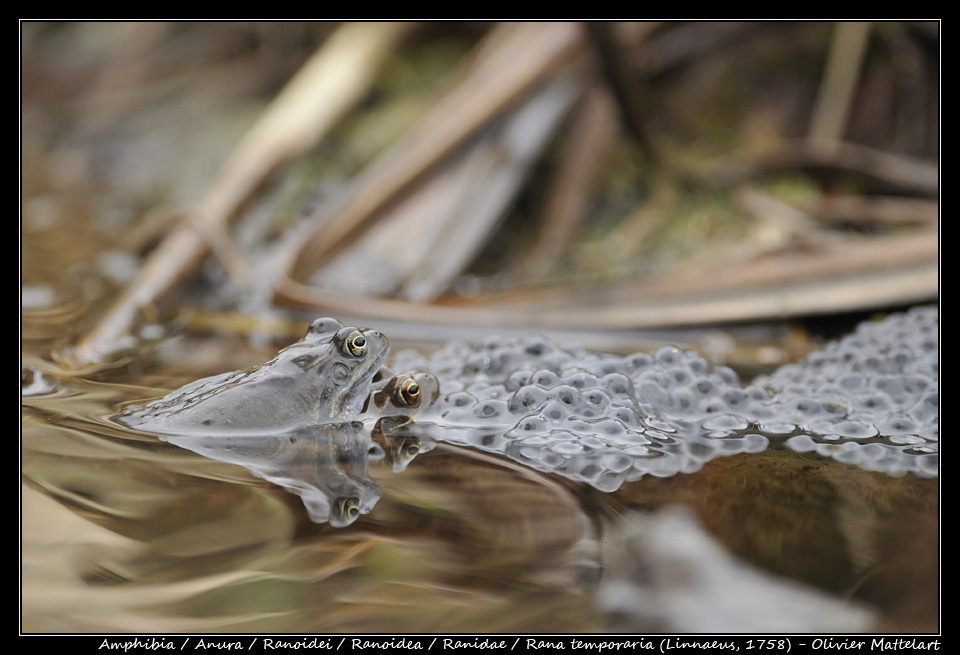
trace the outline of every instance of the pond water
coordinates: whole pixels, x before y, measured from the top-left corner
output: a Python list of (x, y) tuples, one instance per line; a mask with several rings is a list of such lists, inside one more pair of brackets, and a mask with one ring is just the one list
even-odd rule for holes
[[(67, 374), (52, 359), (74, 317), (68, 311), (24, 310), (22, 381), (22, 526), (23, 626), (24, 632), (604, 632), (608, 631), (739, 632), (937, 631), (939, 611), (939, 488), (937, 475), (889, 475), (769, 437), (759, 448), (736, 449), (675, 474), (631, 476), (612, 491), (520, 460), (414, 424), (369, 421), (298, 433), (296, 445), (280, 447), (274, 438), (234, 443), (214, 438), (164, 438), (127, 428), (112, 419), (123, 406), (158, 397), (196, 378), (263, 362), (284, 343), (255, 347), (223, 337), (182, 337), (103, 369)], [(322, 505), (344, 487), (363, 489), (356, 511)]]

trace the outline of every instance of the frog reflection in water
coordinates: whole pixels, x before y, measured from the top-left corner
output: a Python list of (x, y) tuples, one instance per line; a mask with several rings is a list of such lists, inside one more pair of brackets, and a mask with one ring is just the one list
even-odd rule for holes
[(284, 349), (270, 362), (242, 371), (226, 373), (197, 381), (143, 406), (131, 408), (116, 418), (119, 422), (136, 429), (163, 434), (168, 442), (211, 458), (239, 465), (301, 497), (312, 521), (343, 527), (370, 511), (382, 494), (367, 472), (369, 459), (387, 457), (396, 467), (404, 467), (420, 448), (409, 446), (409, 438), (394, 441), (388, 437), (390, 431), (375, 427), (376, 444), (362, 422), (354, 421), (368, 405), (384, 416), (401, 411), (415, 411), (426, 398), (435, 397), (437, 385), (429, 376), (394, 375), (380, 367), (390, 347), (387, 339), (379, 332), (344, 326), (332, 318), (314, 320), (302, 340)]
[(344, 527), (372, 509), (381, 497), (381, 490), (369, 475), (368, 466), (371, 458), (382, 457), (380, 447), (373, 443), (368, 432), (359, 421), (298, 426), (282, 432), (259, 435), (192, 435), (167, 437), (169, 442), (212, 459), (242, 466), (259, 477), (278, 485), (301, 498), (311, 520), (316, 523), (328, 522), (335, 527)]

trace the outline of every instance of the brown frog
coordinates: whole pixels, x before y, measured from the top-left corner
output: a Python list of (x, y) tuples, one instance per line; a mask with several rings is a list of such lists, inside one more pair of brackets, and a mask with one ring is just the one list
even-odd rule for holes
[(198, 380), (146, 405), (129, 409), (117, 417), (119, 422), (136, 429), (172, 435), (254, 434), (263, 435), (302, 426), (335, 422), (355, 418), (362, 410), (369, 396), (371, 384), (389, 350), (388, 339), (376, 330), (346, 327), (333, 318), (321, 318), (312, 323), (303, 339), (280, 351), (274, 359), (246, 370), (226, 373)]
[(414, 418), (430, 407), (439, 397), (439, 381), (434, 375), (420, 371), (414, 371), (397, 374), (387, 367), (382, 367), (375, 377), (371, 391), (364, 410), (364, 417), (377, 419), (370, 436), (382, 449), (387, 462), (395, 472), (403, 471), (419, 453), (431, 450), (436, 443), (432, 438), (422, 435), (414, 422)]

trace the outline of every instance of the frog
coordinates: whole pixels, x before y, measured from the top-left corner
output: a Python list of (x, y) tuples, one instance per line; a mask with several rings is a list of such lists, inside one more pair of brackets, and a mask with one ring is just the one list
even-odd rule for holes
[(363, 409), (364, 413), (369, 416), (384, 416), (401, 414), (412, 418), (431, 406), (439, 398), (439, 381), (435, 375), (423, 371), (415, 370), (399, 373), (386, 366), (382, 366), (373, 379), (371, 390)]
[(297, 427), (347, 421), (359, 415), (368, 401), (371, 385), (389, 351), (389, 340), (376, 330), (345, 326), (334, 318), (318, 318), (312, 322), (301, 340), (283, 349), (271, 360), (244, 370), (224, 373), (198, 380), (145, 405), (129, 407), (116, 420), (129, 428), (167, 435), (261, 435), (283, 432)]
[(381, 448), (387, 463), (394, 472), (402, 472), (418, 454), (429, 451), (436, 445), (436, 441), (420, 432), (414, 419), (430, 408), (438, 400), (440, 393), (439, 381), (435, 375), (419, 370), (397, 373), (384, 365), (375, 376), (363, 413), (364, 418), (376, 420), (370, 432), (371, 439)]

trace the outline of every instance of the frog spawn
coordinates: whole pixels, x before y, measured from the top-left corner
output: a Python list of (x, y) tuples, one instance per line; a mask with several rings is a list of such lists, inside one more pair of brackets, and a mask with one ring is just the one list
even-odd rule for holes
[(939, 411), (939, 328), (938, 307), (920, 307), (906, 313), (893, 315), (883, 321), (862, 323), (856, 331), (796, 364), (784, 366), (770, 376), (756, 381), (772, 391), (768, 411), (774, 419), (759, 422), (764, 430), (788, 434), (786, 445), (799, 452), (814, 452), (865, 468), (897, 475), (910, 472), (927, 477), (938, 475)]
[(666, 476), (694, 471), (714, 456), (765, 451), (771, 438), (780, 440), (797, 452), (814, 452), (872, 470), (898, 475), (908, 472), (935, 477), (938, 471), (938, 309), (922, 308), (876, 323), (864, 324), (853, 334), (796, 365), (785, 366), (771, 376), (744, 387), (731, 369), (711, 366), (699, 355), (671, 347), (623, 358), (575, 349), (564, 350), (540, 336), (514, 342), (491, 336), (473, 347), (456, 341), (427, 358), (412, 352), (399, 353), (393, 366), (433, 371), (440, 380), (440, 398), (416, 420), (435, 438), (504, 455), (522, 463), (610, 491), (644, 475)]
[(505, 455), (534, 468), (559, 474), (609, 492), (623, 483), (647, 475), (667, 476), (696, 470), (706, 461), (718, 455), (761, 451), (767, 447), (766, 437), (746, 430), (750, 424), (733, 412), (741, 406), (767, 397), (762, 391), (745, 392), (732, 370), (712, 367), (698, 355), (667, 347), (654, 354), (622, 358), (579, 350), (565, 350), (539, 336), (515, 342), (490, 337), (473, 348), (454, 342), (428, 359), (409, 352), (398, 355), (394, 366), (420, 368), (436, 372), (441, 381), (441, 397), (417, 421), (438, 439)]

